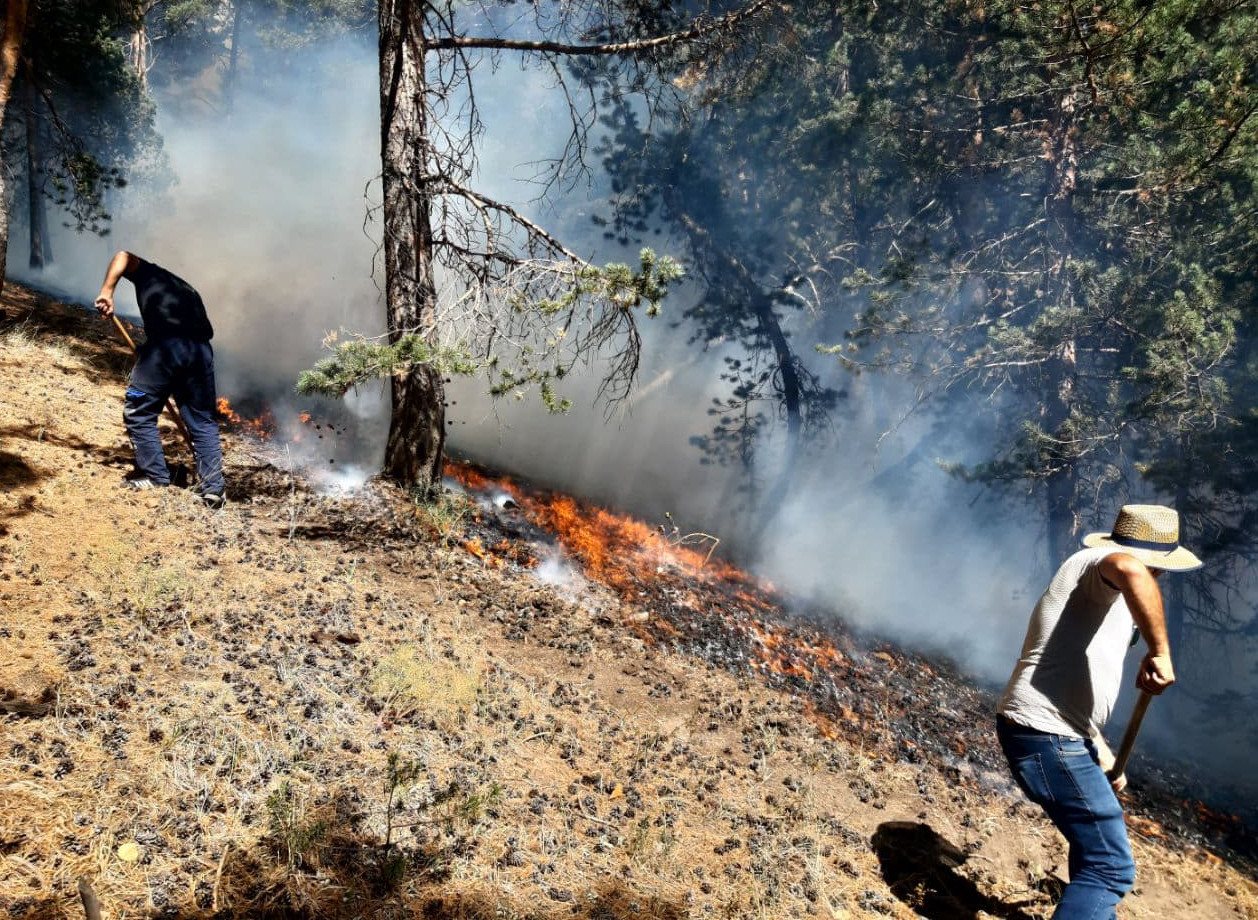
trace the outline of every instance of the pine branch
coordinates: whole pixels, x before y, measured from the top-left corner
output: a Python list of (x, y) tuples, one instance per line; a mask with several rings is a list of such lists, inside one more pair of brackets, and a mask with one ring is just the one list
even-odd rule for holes
[(520, 40), (492, 37), (451, 36), (428, 41), (425, 48), (440, 50), (464, 48), (499, 50), (515, 50), (553, 54), (606, 56), (611, 55), (630, 55), (693, 41), (739, 24), (769, 7), (775, 0), (757, 0), (745, 7), (709, 21), (697, 19), (686, 29), (649, 39), (593, 44), (575, 44), (544, 40), (540, 41)]
[(340, 398), (349, 390), (370, 381), (404, 373), (420, 365), (434, 366), (443, 373), (473, 374), (476, 368), (467, 354), (457, 349), (429, 345), (419, 333), (410, 333), (389, 344), (355, 340), (337, 345), (333, 355), (316, 363), (314, 367), (300, 374), (296, 387), (299, 393)]
[(433, 181), (437, 191), (464, 198), (476, 208), (497, 212), (522, 228), (531, 236), (542, 242), (550, 249), (580, 266), (589, 266), (588, 262), (566, 247), (556, 237), (509, 205), (490, 198), (465, 187), (444, 176)]

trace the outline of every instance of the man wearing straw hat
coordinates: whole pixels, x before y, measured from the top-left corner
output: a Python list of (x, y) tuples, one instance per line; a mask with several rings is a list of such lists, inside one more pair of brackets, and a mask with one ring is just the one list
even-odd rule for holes
[(1043, 808), (1069, 844), (1069, 882), (1053, 916), (1054, 920), (1113, 920), (1117, 903), (1133, 886), (1136, 873), (1117, 792), (1126, 787), (1126, 776), (1106, 777), (1114, 759), (1101, 734), (1119, 695), (1124, 657), (1135, 640), (1133, 625), (1148, 645), (1135, 682), (1142, 691), (1159, 695), (1175, 681), (1158, 578), (1164, 572), (1191, 571), (1202, 564), (1194, 554), (1179, 544), (1179, 522), (1176, 510), (1158, 505), (1127, 505), (1120, 510), (1111, 533), (1093, 533), (1083, 539), (1084, 547), (1061, 565), (1033, 611), (1021, 655), (998, 705), (997, 733), (1014, 777), (1025, 794)]

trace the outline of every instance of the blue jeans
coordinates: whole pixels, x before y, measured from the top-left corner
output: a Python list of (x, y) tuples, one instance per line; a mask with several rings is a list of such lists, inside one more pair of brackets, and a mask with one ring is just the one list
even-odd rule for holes
[(205, 494), (223, 495), (222, 457), (216, 415), (216, 395), (212, 349), (207, 342), (175, 338), (147, 342), (141, 347), (125, 396), (124, 421), (135, 452), (137, 470), (157, 485), (170, 485), (170, 476), (158, 432), (157, 421), (168, 398), (173, 396), (191, 438), (197, 466), (200, 491)]
[(1037, 731), (999, 717), (996, 732), (1015, 779), (1027, 797), (1042, 807), (1069, 844), (1069, 880), (1052, 920), (1115, 920), (1117, 904), (1135, 883), (1135, 869), (1121, 806), (1099, 763), (1097, 753), (1092, 741)]

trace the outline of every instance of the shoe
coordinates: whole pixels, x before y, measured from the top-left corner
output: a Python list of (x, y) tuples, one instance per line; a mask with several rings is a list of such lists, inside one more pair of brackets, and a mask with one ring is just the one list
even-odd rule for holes
[(146, 477), (126, 478), (122, 483), (122, 488), (137, 491), (149, 490), (163, 487), (162, 485), (154, 482)]
[(209, 509), (217, 510), (222, 508), (226, 505), (226, 500), (223, 494), (210, 493), (202, 494), (202, 499)]

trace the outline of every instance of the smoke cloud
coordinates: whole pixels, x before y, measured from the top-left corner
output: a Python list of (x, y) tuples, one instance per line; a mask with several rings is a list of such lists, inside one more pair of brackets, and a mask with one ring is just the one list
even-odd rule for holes
[[(859, 628), (949, 656), (992, 687), (1003, 683), (1014, 662), (1047, 565), (1038, 515), (952, 479), (935, 464), (936, 454), (967, 462), (957, 440), (938, 442), (949, 426), (917, 419), (878, 439), (912, 399), (904, 381), (866, 376), (855, 380), (820, 358), (814, 361), (833, 386), (850, 391), (832, 444), (803, 459), (791, 492), (757, 542), (739, 502), (739, 471), (703, 463), (689, 439), (710, 429), (707, 407), (724, 392), (716, 374), (727, 348), (697, 349), (671, 320), (694, 291), (683, 285), (660, 319), (643, 321), (645, 356), (638, 395), (609, 419), (594, 401), (598, 367), (563, 384), (575, 407), (567, 415), (550, 415), (536, 400), (492, 402), (481, 380), (457, 380), (449, 387), (451, 449), (510, 472), (663, 522), (668, 511), (684, 529), (717, 534), (736, 556), (798, 598), (831, 609)], [(378, 201), (379, 131), (375, 43), (349, 36), (308, 49), (300, 72), (270, 71), (264, 50), (240, 84), (230, 117), (187, 98), (160, 97), (159, 124), (176, 182), (168, 191), (123, 190), (108, 239), (54, 232), (55, 263), (39, 275), (28, 270), (20, 223), (15, 225), (9, 265), (11, 276), (85, 304), (93, 299), (112, 251), (125, 247), (182, 275), (202, 293), (214, 324), (220, 392), (231, 397), (310, 409), (292, 393), (296, 375), (319, 358), (324, 334), (341, 329), (373, 336), (384, 331), (376, 252), (380, 224), (370, 218)], [(505, 63), (500, 71), (479, 70), (477, 92), (486, 125), (478, 182), (487, 193), (517, 204), (595, 261), (622, 260), (627, 253), (605, 242), (589, 218), (605, 191), (598, 180), (548, 207), (533, 202), (532, 163), (554, 154), (565, 139), (566, 109), (543, 74)], [(378, 466), (388, 416), (380, 387), (370, 387), (340, 403), (312, 407), (346, 431), (302, 446), (299, 459), (326, 477), (332, 459), (344, 485)], [(1210, 780), (1237, 780), (1254, 744), (1250, 738), (1202, 769)], [(1184, 757), (1198, 739), (1180, 737), (1154, 706), (1153, 733), (1161, 720), (1163, 748)], [(969, 430), (986, 409), (968, 405), (951, 428)], [(756, 462), (769, 477), (781, 446), (769, 442)], [(136, 315), (130, 284), (122, 284), (118, 301), (120, 313)], [(1253, 679), (1239, 667), (1208, 692)], [(797, 337), (796, 350), (810, 354), (812, 342)]]

